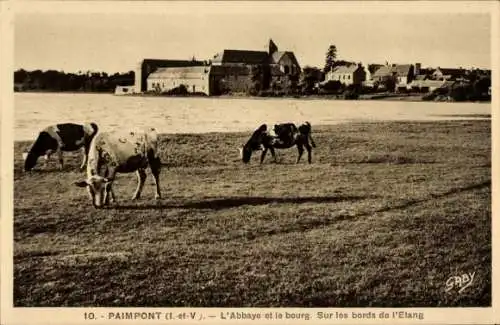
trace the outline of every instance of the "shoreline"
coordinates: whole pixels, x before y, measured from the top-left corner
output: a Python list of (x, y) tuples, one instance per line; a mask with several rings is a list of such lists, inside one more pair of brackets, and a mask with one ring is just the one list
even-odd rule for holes
[(196, 95), (173, 95), (151, 94), (144, 93), (118, 94), (107, 92), (98, 92), (50, 91), (14, 91), (13, 94), (57, 94), (88, 95), (111, 95), (119, 97), (131, 97), (154, 98), (190, 98), (221, 99), (267, 99), (300, 100), (322, 100), (345, 101), (395, 101), (418, 102), (456, 103), (472, 103), (491, 104), (492, 100), (486, 101), (448, 101), (424, 100), (423, 97), (427, 94), (401, 94), (403, 95), (382, 93), (370, 94), (362, 94), (356, 99), (346, 99), (336, 95), (307, 95), (285, 96), (267, 96), (231, 95), (208, 96)]
[[(392, 124), (396, 125), (405, 124), (440, 123), (467, 122), (471, 123), (482, 122), (487, 120), (491, 120), (491, 115), (481, 114), (465, 114), (463, 115), (452, 114), (448, 115), (436, 115), (436, 117), (451, 117), (448, 119), (445, 118), (441, 119), (417, 120), (358, 120), (344, 121), (334, 124), (315, 124), (313, 127), (313, 133), (318, 130), (324, 131), (325, 130), (329, 130), (336, 127), (341, 127), (364, 124), (368, 125), (379, 124)], [(158, 137), (175, 136), (199, 137), (216, 135), (233, 136), (239, 136), (248, 135), (248, 137), (253, 130), (243, 130), (239, 131), (215, 131), (193, 132), (177, 132), (173, 133), (165, 132), (158, 132)], [(21, 144), (30, 143), (35, 139), (15, 139), (12, 141), (16, 144)]]

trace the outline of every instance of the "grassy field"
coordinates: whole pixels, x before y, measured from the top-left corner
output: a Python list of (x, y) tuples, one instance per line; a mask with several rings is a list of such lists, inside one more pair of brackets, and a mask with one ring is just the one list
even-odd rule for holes
[[(66, 155), (67, 169), (58, 172), (55, 160), (29, 174), (23, 173), (21, 153), (29, 143), (15, 144), (14, 275), (14, 306), (179, 306), (248, 307), (285, 306), (289, 307), (418, 306), (490, 306), (491, 300), (491, 121), (471, 121), (359, 123), (312, 128), (317, 147), (313, 153), (313, 164), (294, 164), (296, 149), (279, 151), (279, 164), (272, 164), (269, 156), (261, 167), (256, 154), (248, 166), (238, 160), (237, 146), (245, 141), (249, 134), (217, 134), (167, 135), (161, 136), (161, 155), (164, 166), (161, 177), (163, 198), (156, 203), (153, 198), (153, 179), (149, 172), (141, 201), (130, 201), (136, 185), (135, 175), (120, 174), (114, 186), (119, 205), (97, 210), (92, 207), (84, 190), (71, 184), (86, 175), (77, 170), (81, 155)], [(475, 276), (473, 284), (462, 292), (444, 292), (448, 277), (473, 272)]]

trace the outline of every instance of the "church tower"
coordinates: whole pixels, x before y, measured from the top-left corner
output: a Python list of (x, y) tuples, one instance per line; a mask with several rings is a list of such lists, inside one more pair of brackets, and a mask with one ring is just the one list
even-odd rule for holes
[(275, 43), (274, 43), (272, 39), (270, 39), (269, 42), (269, 47), (268, 52), (271, 57), (274, 53), (278, 51), (278, 48)]

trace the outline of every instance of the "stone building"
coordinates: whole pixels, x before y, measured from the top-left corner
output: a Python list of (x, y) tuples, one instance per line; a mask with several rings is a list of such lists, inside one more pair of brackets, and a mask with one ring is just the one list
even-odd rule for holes
[[(213, 88), (216, 95), (218, 91), (236, 93), (246, 93), (253, 87), (256, 79), (262, 79), (261, 85), (261, 89), (268, 89), (271, 85), (280, 87), (286, 84), (290, 76), (299, 75), (301, 71), (300, 65), (293, 52), (289, 51), (280, 51), (274, 42), (270, 39), (268, 51), (240, 50), (226, 49), (216, 54), (211, 61), (211, 70), (212, 80), (214, 84)], [(260, 78), (256, 76), (260, 74)]]
[(173, 60), (151, 59), (145, 59), (139, 62), (135, 70), (135, 92), (139, 93), (147, 91), (147, 79), (150, 74), (154, 72), (159, 68), (186, 67), (199, 66), (203, 66), (205, 63), (201, 61), (193, 60)]
[(147, 89), (160, 93), (166, 92), (179, 87), (183, 85), (189, 93), (202, 93), (210, 96), (210, 66), (193, 66), (191, 67), (179, 67), (159, 68), (148, 76), (147, 81)]
[(272, 86), (277, 87), (286, 85), (292, 77), (300, 74), (301, 68), (293, 52), (289, 51), (279, 51), (274, 42), (270, 39), (268, 51), (240, 50), (226, 49), (218, 53), (208, 62), (192, 60), (166, 60), (144, 59), (138, 66), (136, 71), (135, 92), (155, 91), (161, 93), (183, 85), (190, 92), (204, 93), (208, 95), (218, 95), (226, 93), (248, 93), (258, 80), (260, 89), (267, 89)]

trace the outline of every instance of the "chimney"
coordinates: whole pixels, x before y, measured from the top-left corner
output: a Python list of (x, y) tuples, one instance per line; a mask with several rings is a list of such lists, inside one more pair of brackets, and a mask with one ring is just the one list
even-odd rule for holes
[(421, 69), (421, 63), (416, 63), (415, 65), (415, 69), (414, 74), (416, 75), (420, 75)]

